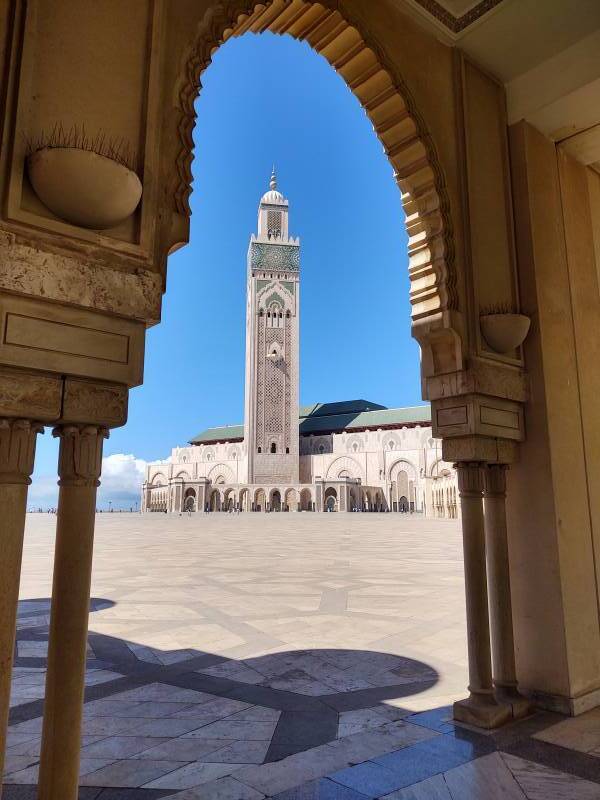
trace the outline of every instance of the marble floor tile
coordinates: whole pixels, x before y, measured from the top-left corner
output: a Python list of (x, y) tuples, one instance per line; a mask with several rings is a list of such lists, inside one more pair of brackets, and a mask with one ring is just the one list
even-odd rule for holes
[[(81, 751), (82, 757), (91, 758), (112, 758), (113, 761), (120, 759), (125, 759), (133, 756), (168, 740), (164, 739), (158, 741), (154, 738), (137, 736), (110, 736), (94, 743), (84, 746)], [(175, 760), (185, 760), (183, 759), (172, 759)], [(163, 760), (170, 760), (165, 758)]]
[(138, 751), (136, 758), (163, 761), (220, 761), (209, 756), (235, 743), (235, 740), (227, 739), (215, 739), (183, 738), (162, 740), (159, 744), (149, 746), (146, 750)]
[(181, 767), (181, 762), (159, 761), (129, 759), (116, 761), (81, 777), (80, 786), (119, 787), (140, 787)]
[(274, 796), (272, 800), (366, 800), (366, 796), (353, 790), (336, 783), (328, 779), (319, 779), (280, 793)]
[[(439, 774), (425, 780), (411, 785), (393, 792), (381, 798), (381, 800), (453, 800), (443, 775)], [(485, 792), (476, 800), (494, 800), (492, 796)], [(467, 800), (467, 794), (464, 799)]]
[(528, 800), (526, 795), (503, 760), (499, 753), (493, 753), (455, 768), (444, 773), (444, 778), (451, 796), (452, 800), (478, 800), (483, 797), (488, 797), (492, 800), (498, 799), (507, 800)]
[(227, 776), (206, 783), (191, 789), (177, 793), (177, 800), (263, 800), (265, 795), (246, 785), (241, 783), (232, 776)]
[(185, 709), (175, 712), (172, 716), (180, 718), (193, 717), (200, 718), (204, 716), (209, 716), (215, 719), (222, 719), (230, 716), (238, 712), (251, 708), (251, 704), (224, 697), (219, 697), (211, 696), (209, 701), (198, 704), (190, 705)]
[(227, 738), (246, 741), (250, 740), (267, 741), (271, 740), (275, 726), (272, 722), (235, 720), (231, 719), (225, 719), (217, 722), (213, 722), (203, 727), (185, 734), (184, 737), (218, 738)]
[(534, 735), (534, 738), (567, 748), (588, 753), (600, 749), (600, 707), (575, 717), (570, 717)]
[(600, 785), (566, 773), (558, 771), (530, 761), (503, 753), (501, 757), (529, 800), (574, 800), (600, 800)]
[(143, 784), (145, 788), (168, 789), (189, 789), (213, 781), (218, 778), (231, 774), (240, 769), (240, 765), (233, 764), (205, 763), (195, 762), (181, 767), (161, 777)]
[(269, 748), (270, 741), (236, 741), (220, 749), (211, 752), (202, 758), (203, 760), (213, 763), (261, 764), (264, 762)]

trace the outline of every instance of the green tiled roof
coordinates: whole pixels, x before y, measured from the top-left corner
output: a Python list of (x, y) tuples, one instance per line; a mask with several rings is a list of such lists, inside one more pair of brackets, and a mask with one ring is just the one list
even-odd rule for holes
[[(424, 405), (389, 409), (383, 406), (362, 400), (336, 402), (301, 407), (299, 417), (301, 435), (316, 434), (371, 428), (420, 424), (431, 424), (431, 412), (429, 404)], [(190, 440), (190, 444), (200, 444), (239, 440), (244, 438), (244, 425), (232, 425), (210, 428)]]
[(238, 440), (244, 437), (244, 425), (229, 425), (210, 428), (202, 432), (190, 440), (190, 444), (196, 444), (211, 443)]
[(300, 407), (299, 414), (300, 419), (318, 416), (329, 416), (343, 414), (365, 412), (376, 410), (382, 410), (386, 408), (385, 406), (368, 401), (359, 399), (357, 400), (344, 401), (331, 403), (318, 403)]

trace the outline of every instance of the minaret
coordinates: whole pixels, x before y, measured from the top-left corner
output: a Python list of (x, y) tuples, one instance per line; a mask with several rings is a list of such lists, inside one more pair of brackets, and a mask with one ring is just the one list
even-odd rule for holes
[(251, 236), (248, 253), (246, 346), (245, 437), (248, 459), (248, 484), (299, 483), (299, 251), (299, 239), (288, 237), (288, 202), (278, 190), (274, 167), (269, 189), (261, 199), (258, 211), (258, 232)]

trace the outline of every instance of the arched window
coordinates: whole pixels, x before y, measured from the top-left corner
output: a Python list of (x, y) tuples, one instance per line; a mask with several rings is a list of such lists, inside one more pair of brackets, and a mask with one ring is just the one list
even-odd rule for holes
[(393, 451), (395, 444), (393, 440), (390, 440), (388, 444), (388, 449)]
[(322, 454), (325, 452), (325, 448), (323, 444), (320, 444), (319, 447), (319, 453)]
[(289, 455), (289, 447), (286, 447), (285, 451), (287, 455), (288, 453)]
[(272, 442), (270, 448), (270, 452), (272, 453), (276, 453), (276, 443), (274, 442)]
[(358, 450), (358, 443), (355, 442), (352, 446), (352, 451), (356, 453)]
[(262, 451), (262, 449), (259, 445), (257, 453), (258, 451), (259, 455)]

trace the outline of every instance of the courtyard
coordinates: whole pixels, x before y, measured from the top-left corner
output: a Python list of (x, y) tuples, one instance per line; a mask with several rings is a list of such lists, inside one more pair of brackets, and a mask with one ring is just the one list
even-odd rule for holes
[[(277, 514), (139, 515), (114, 513), (97, 515), (79, 796), (85, 800), (149, 800), (164, 797), (254, 800), (272, 796), (282, 800), (391, 798), (445, 800), (470, 797), (543, 798), (600, 798), (600, 728), (595, 711), (571, 721), (545, 711), (490, 735), (451, 723), (451, 703), (464, 695), (467, 678), (462, 549), (459, 522), (396, 514)], [(34, 514), (27, 519), (4, 792), (5, 800), (35, 798), (42, 718), (55, 522), (53, 515)]]

